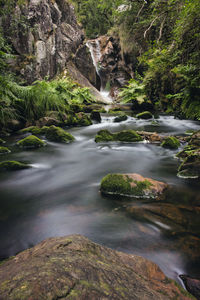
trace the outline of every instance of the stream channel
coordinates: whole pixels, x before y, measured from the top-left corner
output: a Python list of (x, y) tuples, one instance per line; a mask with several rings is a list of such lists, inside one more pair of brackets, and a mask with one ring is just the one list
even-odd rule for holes
[[(200, 186), (197, 180), (182, 179), (177, 177), (177, 168), (180, 162), (175, 158), (176, 151), (168, 150), (156, 145), (145, 143), (106, 143), (96, 144), (94, 140), (95, 134), (101, 129), (108, 129), (113, 132), (128, 129), (155, 131), (168, 135), (183, 134), (189, 129), (198, 130), (200, 126), (198, 122), (176, 119), (172, 116), (160, 116), (157, 126), (150, 120), (138, 120), (129, 116), (127, 121), (120, 123), (113, 123), (114, 117), (102, 113), (102, 123), (80, 128), (72, 128), (67, 130), (75, 136), (76, 141), (70, 144), (54, 143), (47, 141), (47, 146), (41, 149), (25, 151), (17, 149), (15, 142), (26, 135), (15, 135), (7, 138), (7, 145), (11, 147), (12, 153), (5, 155), (1, 155), (0, 160), (17, 160), (31, 163), (34, 168), (12, 172), (0, 173), (0, 255), (1, 259), (14, 255), (18, 252), (30, 247), (49, 237), (62, 236), (73, 234), (82, 234), (94, 241), (117, 250), (140, 255), (145, 257), (157, 263), (166, 275), (177, 280), (179, 274), (187, 274), (200, 277), (200, 240), (199, 235), (200, 227), (199, 208)], [(138, 173), (144, 176), (166, 182), (172, 186), (172, 190), (164, 204), (147, 199), (109, 199), (101, 195), (99, 191), (101, 179), (107, 174), (112, 172), (125, 173)], [(163, 211), (155, 213), (155, 208), (160, 209), (164, 205)], [(131, 210), (131, 206), (137, 208)]]

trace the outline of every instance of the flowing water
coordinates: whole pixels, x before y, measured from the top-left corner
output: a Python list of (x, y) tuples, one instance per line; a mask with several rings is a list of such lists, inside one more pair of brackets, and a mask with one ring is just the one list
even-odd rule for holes
[[(48, 237), (61, 236), (72, 234), (82, 234), (94, 241), (120, 251), (141, 255), (155, 261), (167, 275), (176, 279), (178, 274), (184, 273), (196, 276), (200, 275), (199, 242), (199, 222), (195, 215), (198, 211), (200, 186), (196, 180), (190, 181), (176, 177), (178, 161), (174, 156), (176, 152), (146, 143), (106, 143), (98, 144), (94, 143), (94, 137), (98, 130), (106, 128), (114, 132), (126, 129), (132, 129), (154, 131), (166, 134), (182, 134), (188, 129), (200, 129), (199, 123), (186, 120), (179, 120), (169, 116), (162, 116), (157, 120), (158, 124), (153, 125), (151, 120), (137, 120), (129, 116), (127, 121), (120, 123), (113, 123), (113, 117), (104, 115), (101, 124), (95, 124), (89, 127), (75, 128), (69, 130), (76, 138), (75, 142), (68, 145), (48, 142), (47, 146), (42, 149), (25, 151), (20, 150), (15, 147), (15, 142), (24, 136), (17, 135), (7, 138), (7, 144), (12, 148), (12, 153), (0, 156), (0, 160), (11, 159), (32, 163), (33, 168), (14, 172), (5, 172), (0, 174), (0, 256), (4, 258), (10, 256), (39, 242)], [(151, 214), (149, 209), (148, 217), (144, 213), (143, 206), (147, 205), (152, 206), (159, 205), (146, 200), (109, 199), (103, 197), (99, 191), (100, 181), (107, 174), (112, 172), (127, 173), (136, 173), (169, 183), (174, 188), (167, 200), (170, 205), (170, 215), (176, 214), (176, 206), (181, 205), (190, 209), (185, 209), (187, 217), (182, 213), (177, 214), (173, 223), (169, 217), (157, 218), (156, 214)], [(141, 209), (141, 213), (132, 213), (127, 208), (134, 206)]]

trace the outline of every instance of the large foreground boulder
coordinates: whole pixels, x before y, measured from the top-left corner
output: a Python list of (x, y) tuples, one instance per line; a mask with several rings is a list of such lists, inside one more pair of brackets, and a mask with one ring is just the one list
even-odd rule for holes
[(77, 300), (86, 299), (95, 300), (99, 299), (154, 300), (167, 300), (171, 299), (188, 300), (192, 297), (184, 290), (164, 275), (157, 265), (141, 257), (133, 255), (118, 252), (93, 243), (83, 236), (75, 235), (66, 237), (48, 239), (32, 248), (21, 253), (0, 265), (0, 299), (30, 299), (34, 300), (47, 299), (73, 299)]
[(150, 178), (145, 178), (142, 176), (138, 174), (109, 174), (103, 178), (101, 182), (101, 186), (100, 189), (103, 194), (110, 195), (115, 195), (132, 197), (151, 198), (156, 198), (161, 195), (168, 186), (165, 183), (154, 180)]

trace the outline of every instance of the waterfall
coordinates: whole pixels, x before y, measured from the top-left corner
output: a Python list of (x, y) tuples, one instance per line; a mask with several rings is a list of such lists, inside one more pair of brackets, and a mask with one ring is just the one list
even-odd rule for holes
[(88, 47), (91, 54), (92, 59), (94, 67), (95, 67), (96, 71), (96, 72), (99, 76), (100, 78), (100, 66), (99, 62), (100, 64), (101, 54), (100, 43), (98, 39), (94, 40), (91, 40), (86, 43), (87, 47)]

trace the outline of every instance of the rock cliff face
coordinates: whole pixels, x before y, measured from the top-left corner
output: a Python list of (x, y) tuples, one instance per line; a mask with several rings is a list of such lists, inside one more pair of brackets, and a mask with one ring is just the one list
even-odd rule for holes
[(88, 41), (88, 45), (92, 53), (94, 64), (101, 79), (101, 83), (103, 90), (108, 82), (111, 88), (110, 94), (114, 99), (118, 93), (118, 89), (124, 86), (134, 76), (132, 63), (128, 63), (122, 53), (120, 46), (119, 40), (113, 38), (108, 36), (102, 36), (96, 39)]
[(79, 235), (67, 236), (69, 237), (47, 239), (34, 247), (23, 252), (0, 265), (0, 299), (38, 299), (75, 299), (79, 300), (84, 299), (97, 300), (95, 299), (144, 300), (167, 300), (172, 299), (189, 300), (191, 296), (163, 274), (157, 265), (141, 257), (121, 253), (98, 245)]
[(73, 61), (76, 66), (89, 81), (89, 82), (96, 86), (96, 72), (89, 52), (86, 46), (84, 46), (84, 34), (77, 22), (75, 15), (73, 6), (65, 0), (31, 0), (15, 7), (12, 13), (3, 21), (3, 25), (5, 36), (11, 43), (15, 56), (10, 62), (17, 74), (20, 74), (29, 84), (38, 79), (51, 78), (63, 71), (67, 67), (67, 63)]

